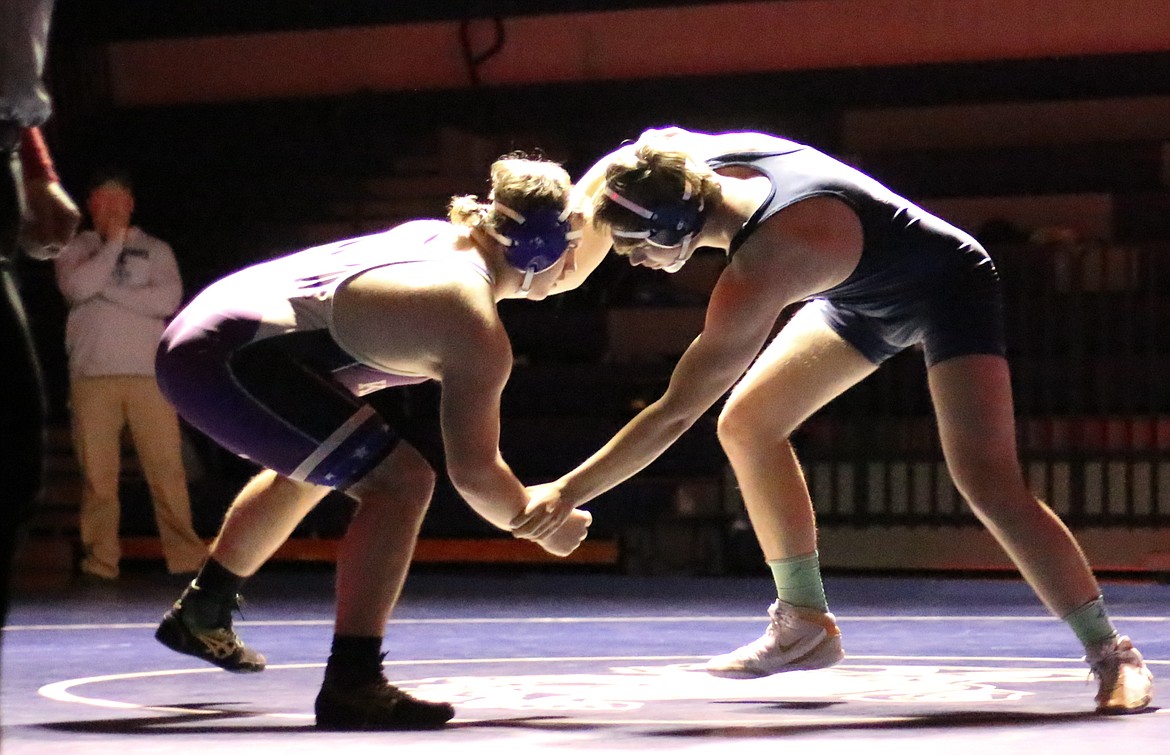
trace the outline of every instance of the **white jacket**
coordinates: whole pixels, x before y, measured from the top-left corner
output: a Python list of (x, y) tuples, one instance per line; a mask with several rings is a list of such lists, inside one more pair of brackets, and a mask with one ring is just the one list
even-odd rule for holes
[(66, 347), (71, 377), (86, 377), (120, 375), (154, 375), (155, 352), (167, 318), (175, 312), (182, 298), (182, 284), (177, 264), (169, 245), (133, 226), (127, 230), (125, 243), (104, 242), (94, 230), (80, 233), (64, 248), (54, 263), (58, 285), (70, 308), (66, 329)]

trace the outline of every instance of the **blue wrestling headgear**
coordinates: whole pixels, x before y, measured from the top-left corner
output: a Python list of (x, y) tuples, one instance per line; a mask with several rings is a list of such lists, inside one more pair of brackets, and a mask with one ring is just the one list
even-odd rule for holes
[(673, 262), (662, 269), (668, 272), (676, 272), (683, 266), (693, 251), (692, 243), (696, 234), (702, 229), (705, 219), (703, 215), (704, 203), (701, 195), (693, 196), (691, 185), (687, 181), (680, 201), (652, 210), (620, 194), (607, 184), (605, 190), (606, 197), (647, 221), (646, 228), (636, 231), (611, 229), (612, 235), (619, 238), (642, 239), (654, 246), (662, 248), (680, 247), (679, 254)]
[(520, 292), (526, 294), (531, 285), (533, 276), (550, 268), (563, 256), (572, 240), (580, 237), (581, 231), (573, 231), (569, 219), (572, 210), (567, 207), (559, 213), (553, 208), (543, 208), (530, 211), (526, 216), (493, 199), (492, 208), (507, 218), (496, 229), (486, 228), (487, 232), (505, 248), (505, 258), (512, 267), (526, 273)]

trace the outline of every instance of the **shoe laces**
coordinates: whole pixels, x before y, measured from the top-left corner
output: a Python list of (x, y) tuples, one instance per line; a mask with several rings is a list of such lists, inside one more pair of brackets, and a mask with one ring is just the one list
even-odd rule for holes
[[(208, 593), (193, 582), (175, 604), (175, 608), (186, 614), (189, 612), (194, 614), (195, 623), (207, 629), (221, 629), (231, 632), (233, 621), (232, 615), (234, 611), (244, 618), (243, 608), (245, 604), (243, 597), (237, 594), (226, 597), (221, 597)], [(210, 620), (206, 625), (202, 622), (206, 619)]]
[(755, 657), (761, 657), (769, 654), (776, 640), (795, 627), (795, 616), (781, 601), (777, 600), (769, 607), (768, 611), (770, 622), (763, 635), (747, 644), (744, 649), (751, 655)]
[(1120, 636), (1103, 642), (1089, 648), (1084, 659), (1090, 666), (1090, 674), (1104, 680), (1107, 675), (1112, 677), (1117, 675), (1121, 666), (1128, 665), (1139, 667), (1145, 664), (1139, 651), (1133, 645), (1129, 638), (1125, 636)]
[(243, 609), (245, 605), (244, 599), (240, 594), (235, 594), (228, 600), (220, 604), (220, 617), (226, 627), (230, 628), (232, 623), (232, 612), (239, 613), (241, 620), (245, 619)]
[(770, 618), (770, 623), (766, 634), (772, 636), (778, 636), (786, 630), (790, 630), (795, 627), (796, 615), (784, 601), (777, 600), (769, 607), (768, 611)]

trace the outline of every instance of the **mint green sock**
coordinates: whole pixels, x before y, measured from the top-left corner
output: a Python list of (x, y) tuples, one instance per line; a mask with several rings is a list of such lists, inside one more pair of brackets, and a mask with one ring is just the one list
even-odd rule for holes
[(818, 551), (811, 554), (766, 562), (773, 574), (779, 599), (789, 604), (827, 612), (828, 608), (821, 577)]
[(1082, 643), (1087, 646), (1104, 641), (1118, 634), (1105, 608), (1103, 597), (1099, 597), (1061, 618), (1064, 622), (1068, 624)]

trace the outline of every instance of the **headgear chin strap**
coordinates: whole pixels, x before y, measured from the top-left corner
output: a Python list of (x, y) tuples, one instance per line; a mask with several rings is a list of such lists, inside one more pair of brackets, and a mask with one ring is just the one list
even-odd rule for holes
[(689, 234), (681, 241), (680, 250), (674, 261), (661, 269), (668, 273), (674, 273), (680, 270), (684, 265), (692, 254), (694, 249), (693, 243), (693, 234)]
[(648, 244), (662, 248), (672, 248), (679, 245), (679, 253), (673, 261), (661, 269), (671, 273), (678, 272), (694, 251), (693, 243), (695, 235), (701, 230), (705, 219), (702, 215), (704, 202), (701, 196), (693, 197), (691, 185), (687, 180), (680, 202), (652, 210), (620, 194), (607, 184), (604, 191), (606, 197), (642, 218), (648, 221), (648, 228), (636, 231), (610, 230), (614, 236), (623, 238), (644, 239)]
[(485, 226), (486, 231), (505, 248), (504, 253), (506, 261), (514, 268), (524, 272), (524, 279), (518, 293), (527, 294), (530, 289), (535, 275), (552, 267), (564, 254), (572, 240), (580, 237), (581, 231), (572, 231), (569, 219), (572, 210), (568, 207), (559, 213), (553, 208), (542, 208), (530, 211), (527, 216), (494, 199), (491, 208), (506, 218), (497, 229)]

